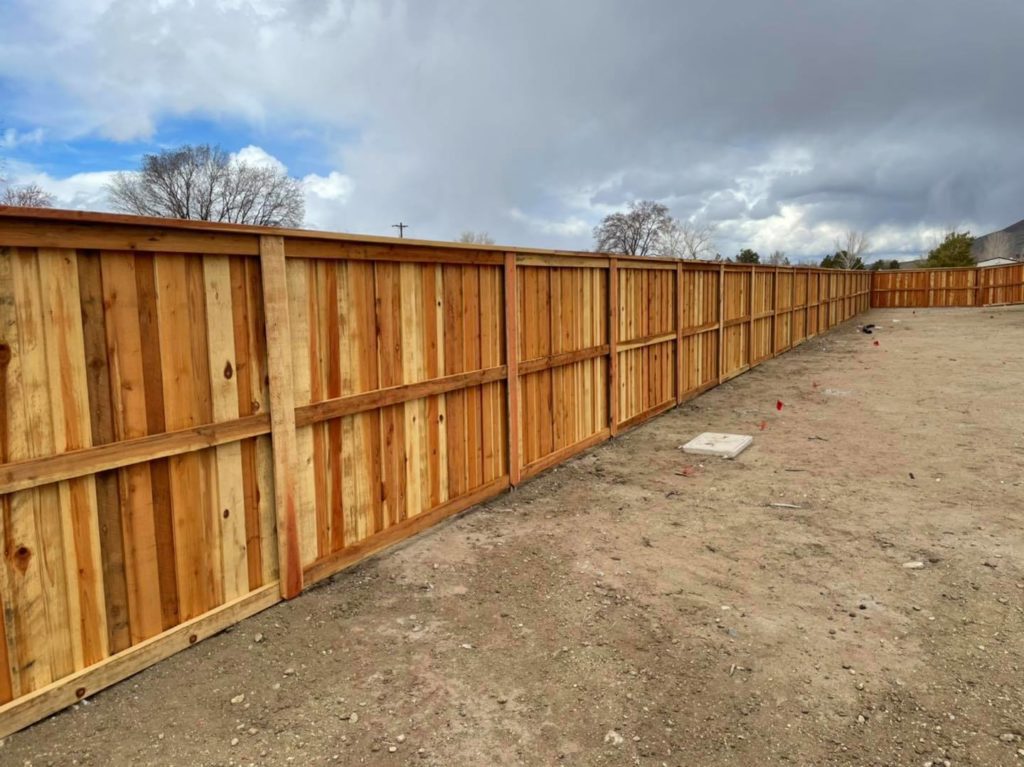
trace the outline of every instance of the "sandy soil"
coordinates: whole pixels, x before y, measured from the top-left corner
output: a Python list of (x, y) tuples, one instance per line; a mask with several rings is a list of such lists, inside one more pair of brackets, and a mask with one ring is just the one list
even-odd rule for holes
[[(1024, 765), (1024, 308), (987, 310), (875, 311), (866, 320), (882, 327), (869, 337), (849, 323), (520, 488), (317, 587), (8, 740), (0, 749), (2, 765), (321, 765)], [(754, 433), (755, 445), (735, 461), (696, 461), (676, 448), (705, 429)]]

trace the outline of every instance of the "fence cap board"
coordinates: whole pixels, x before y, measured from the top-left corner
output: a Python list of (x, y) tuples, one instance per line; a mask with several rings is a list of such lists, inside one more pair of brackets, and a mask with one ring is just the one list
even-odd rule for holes
[[(599, 252), (549, 249), (500, 245), (489, 245), (301, 229), (130, 215), (115, 213), (47, 208), (29, 208), (0, 205), (0, 226), (5, 220), (39, 223), (119, 226), (149, 229), (189, 231), (198, 234), (245, 235), (253, 238), (252, 248), (240, 248), (239, 253), (257, 254), (259, 236), (280, 236), (290, 240), (315, 241), (393, 247), (402, 249), (465, 251), (467, 257), (497, 254), (503, 258), (505, 253), (561, 258), (596, 259), (595, 267), (608, 267), (608, 258), (615, 257), (620, 265), (645, 264), (654, 268), (666, 268), (681, 263), (690, 268), (718, 270), (724, 263), (725, 269), (749, 271), (751, 265), (702, 260), (632, 256)], [(797, 272), (822, 269), (815, 266), (796, 265), (777, 267), (754, 265), (766, 269)], [(299, 246), (296, 251), (317, 247), (311, 243), (307, 246)], [(854, 270), (830, 270), (832, 274)]]
[(908, 269), (888, 269), (866, 270), (873, 273), (898, 274), (929, 273), (966, 271), (997, 269), (1016, 266), (1024, 266), (1024, 261), (1008, 264), (995, 264), (983, 266), (979, 265), (956, 267), (928, 267)]

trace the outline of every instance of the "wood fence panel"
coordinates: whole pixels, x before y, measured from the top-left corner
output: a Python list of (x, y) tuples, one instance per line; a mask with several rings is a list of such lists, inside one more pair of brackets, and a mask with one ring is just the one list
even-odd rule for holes
[(676, 397), (676, 270), (647, 268), (619, 264), (618, 291), (618, 426), (631, 425), (675, 403)]
[(265, 403), (262, 317), (251, 310), (262, 303), (257, 264), (241, 256), (132, 252), (97, 249), (10, 247), (0, 249), (0, 326), (4, 352), (0, 456), (5, 464), (31, 468), (31, 488), (3, 494), (0, 524), (10, 545), (1, 576), (7, 665), (1, 671), (11, 699), (25, 696), (255, 590), (273, 579), (276, 564), (262, 545), (263, 535), (273, 531), (272, 495), (252, 491), (271, 484), (269, 463), (255, 458), (269, 447), (260, 436), (212, 447), (80, 473), (53, 470), (102, 448), (115, 455), (120, 443), (236, 422)]
[(751, 325), (751, 351), (752, 355), (751, 364), (757, 364), (773, 355), (774, 274), (774, 268), (766, 267), (757, 267), (753, 272), (754, 287), (753, 292), (753, 319)]
[(1020, 303), (1024, 302), (1024, 264), (1002, 265), (1004, 266), (884, 271), (871, 272), (869, 286), (862, 289), (870, 291), (870, 306), (881, 308), (914, 308), (983, 306)]
[(794, 274), (789, 270), (777, 269), (775, 273), (777, 282), (775, 293), (776, 306), (775, 347), (775, 353), (780, 353), (791, 348), (793, 336), (793, 296)]
[(550, 266), (518, 266), (518, 361), (520, 388), (523, 476), (529, 476), (550, 465), (553, 455), (560, 460), (583, 449), (597, 437), (606, 436), (608, 427), (608, 369), (607, 348), (608, 340), (608, 275), (606, 269), (561, 266), (556, 263)]
[(820, 270), (818, 273), (818, 324), (819, 332), (824, 332), (828, 330), (833, 326), (830, 320), (830, 310), (831, 284), (828, 270)]
[[(498, 265), (419, 263), (361, 260), (288, 258), (288, 279), (300, 465), (299, 485), (305, 488), (299, 510), (303, 565), (319, 578), (330, 572), (334, 562), (343, 567), (352, 551), (361, 551), (395, 527), (508, 477), (503, 272)], [(462, 375), (460, 385), (443, 385)]]
[(791, 324), (792, 345), (797, 345), (809, 336), (807, 315), (808, 297), (808, 274), (803, 270), (799, 270), (792, 273), (793, 287), (793, 308)]
[(844, 275), (833, 271), (829, 275), (829, 327), (833, 327), (843, 321), (843, 279)]
[(717, 383), (719, 374), (718, 364), (719, 352), (718, 347), (719, 267), (715, 265), (685, 264), (682, 274), (682, 285), (680, 291), (683, 321), (682, 399), (687, 399)]
[(724, 271), (724, 295), (723, 305), (725, 326), (721, 337), (723, 345), (721, 379), (725, 380), (747, 370), (750, 366), (751, 355), (750, 342), (751, 271), (749, 267), (727, 267)]
[[(68, 212), (0, 209), (0, 646), (0, 737), (103, 688), (367, 556), (727, 379), (868, 305), (869, 275), (523, 250)], [(1020, 297), (1024, 275), (1009, 269), (984, 278), (973, 290), (992, 301)]]
[(1024, 303), (1024, 264), (1016, 264), (993, 267), (989, 267), (979, 270), (979, 305), (999, 305)]
[(820, 273), (815, 270), (807, 270), (807, 304), (806, 317), (807, 337), (813, 337), (819, 333), (820, 314), (819, 311), (820, 291), (819, 287), (820, 281)]

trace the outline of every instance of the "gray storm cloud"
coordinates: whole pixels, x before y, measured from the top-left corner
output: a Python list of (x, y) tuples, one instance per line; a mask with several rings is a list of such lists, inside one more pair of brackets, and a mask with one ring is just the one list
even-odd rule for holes
[(1024, 217), (1024, 102), (1022, 98), (1024, 5), (1018, 0), (922, 0), (842, 2), (754, 0), (634, 3), (586, 0), (511, 3), (274, 1), (197, 3), (60, 0), (22, 4), (0, 36), (2, 76), (20, 84), (16, 116), (57, 136), (97, 135), (119, 140), (151, 137), (167, 117), (196, 115), (252, 122), (265, 130), (313, 129), (315, 134), (348, 136), (344, 141), (325, 140), (322, 174), (343, 173), (350, 193), (318, 208), (316, 225), (384, 234), (398, 217), (411, 222), (415, 236), (450, 238), (465, 228), (484, 229), (503, 242), (576, 248), (590, 247), (586, 224), (638, 197), (664, 200), (676, 215), (716, 222), (719, 250), (728, 254), (746, 246), (819, 256), (848, 225), (873, 231), (876, 251), (915, 253), (944, 227), (963, 224), (985, 232)]

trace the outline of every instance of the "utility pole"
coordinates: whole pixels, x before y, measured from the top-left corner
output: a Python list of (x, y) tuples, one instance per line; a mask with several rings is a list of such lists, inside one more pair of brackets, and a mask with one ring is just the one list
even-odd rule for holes
[(404, 223), (400, 222), (397, 224), (392, 225), (392, 228), (397, 228), (399, 231), (399, 237), (402, 238), (404, 237), (404, 229), (410, 226)]

